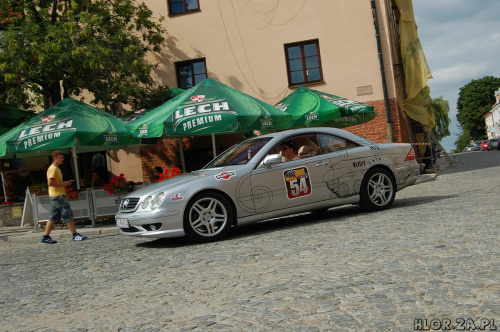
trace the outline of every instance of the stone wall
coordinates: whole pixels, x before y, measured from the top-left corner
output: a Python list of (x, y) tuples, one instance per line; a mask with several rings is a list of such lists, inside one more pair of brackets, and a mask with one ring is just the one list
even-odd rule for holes
[(23, 207), (23, 203), (14, 203), (16, 204), (0, 205), (0, 227), (11, 226), (21, 226), (21, 222), (22, 218), (20, 217), (13, 216), (13, 208), (20, 208), (22, 212)]

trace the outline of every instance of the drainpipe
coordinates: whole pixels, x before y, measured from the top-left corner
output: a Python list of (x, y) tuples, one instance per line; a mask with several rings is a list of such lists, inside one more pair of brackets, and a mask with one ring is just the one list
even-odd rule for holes
[(387, 90), (387, 85), (385, 76), (384, 63), (381, 45), (378, 23), (376, 8), (375, 0), (371, 0), (372, 13), (375, 30), (380, 68), (382, 81), (385, 109), (387, 123), (387, 127), (389, 142), (393, 142), (393, 135), (392, 124), (390, 116), (390, 111), (389, 100)]

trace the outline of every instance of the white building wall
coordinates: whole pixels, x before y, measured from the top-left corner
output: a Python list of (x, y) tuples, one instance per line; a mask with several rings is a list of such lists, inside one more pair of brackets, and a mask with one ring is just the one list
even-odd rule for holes
[(495, 93), (496, 98), (496, 102), (494, 106), (490, 112), (485, 118), (485, 122), (487, 129), (487, 131), (488, 139), (500, 137), (500, 87)]

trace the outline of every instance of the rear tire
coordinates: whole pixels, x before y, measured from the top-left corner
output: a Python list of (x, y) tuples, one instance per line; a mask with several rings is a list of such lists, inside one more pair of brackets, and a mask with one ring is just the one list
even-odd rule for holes
[(395, 199), (396, 187), (394, 176), (387, 170), (383, 168), (372, 168), (365, 175), (362, 182), (360, 192), (360, 206), (367, 211), (375, 211), (384, 210), (390, 207)]
[(198, 242), (211, 242), (221, 240), (230, 232), (234, 219), (234, 212), (231, 205), (225, 197), (217, 192), (210, 191), (199, 193), (193, 197), (188, 204), (184, 213), (183, 227), (186, 234), (191, 240)]

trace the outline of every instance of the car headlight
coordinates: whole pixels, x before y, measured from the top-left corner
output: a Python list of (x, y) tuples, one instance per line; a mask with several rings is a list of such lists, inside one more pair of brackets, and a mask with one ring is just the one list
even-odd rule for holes
[(153, 198), (152, 196), (148, 196), (143, 202), (141, 206), (143, 208), (141, 209), (145, 209), (148, 206), (150, 202)]
[(155, 196), (155, 197), (151, 202), (151, 209), (153, 210), (157, 208), (157, 207), (161, 205), (165, 197), (165, 194), (162, 192)]

